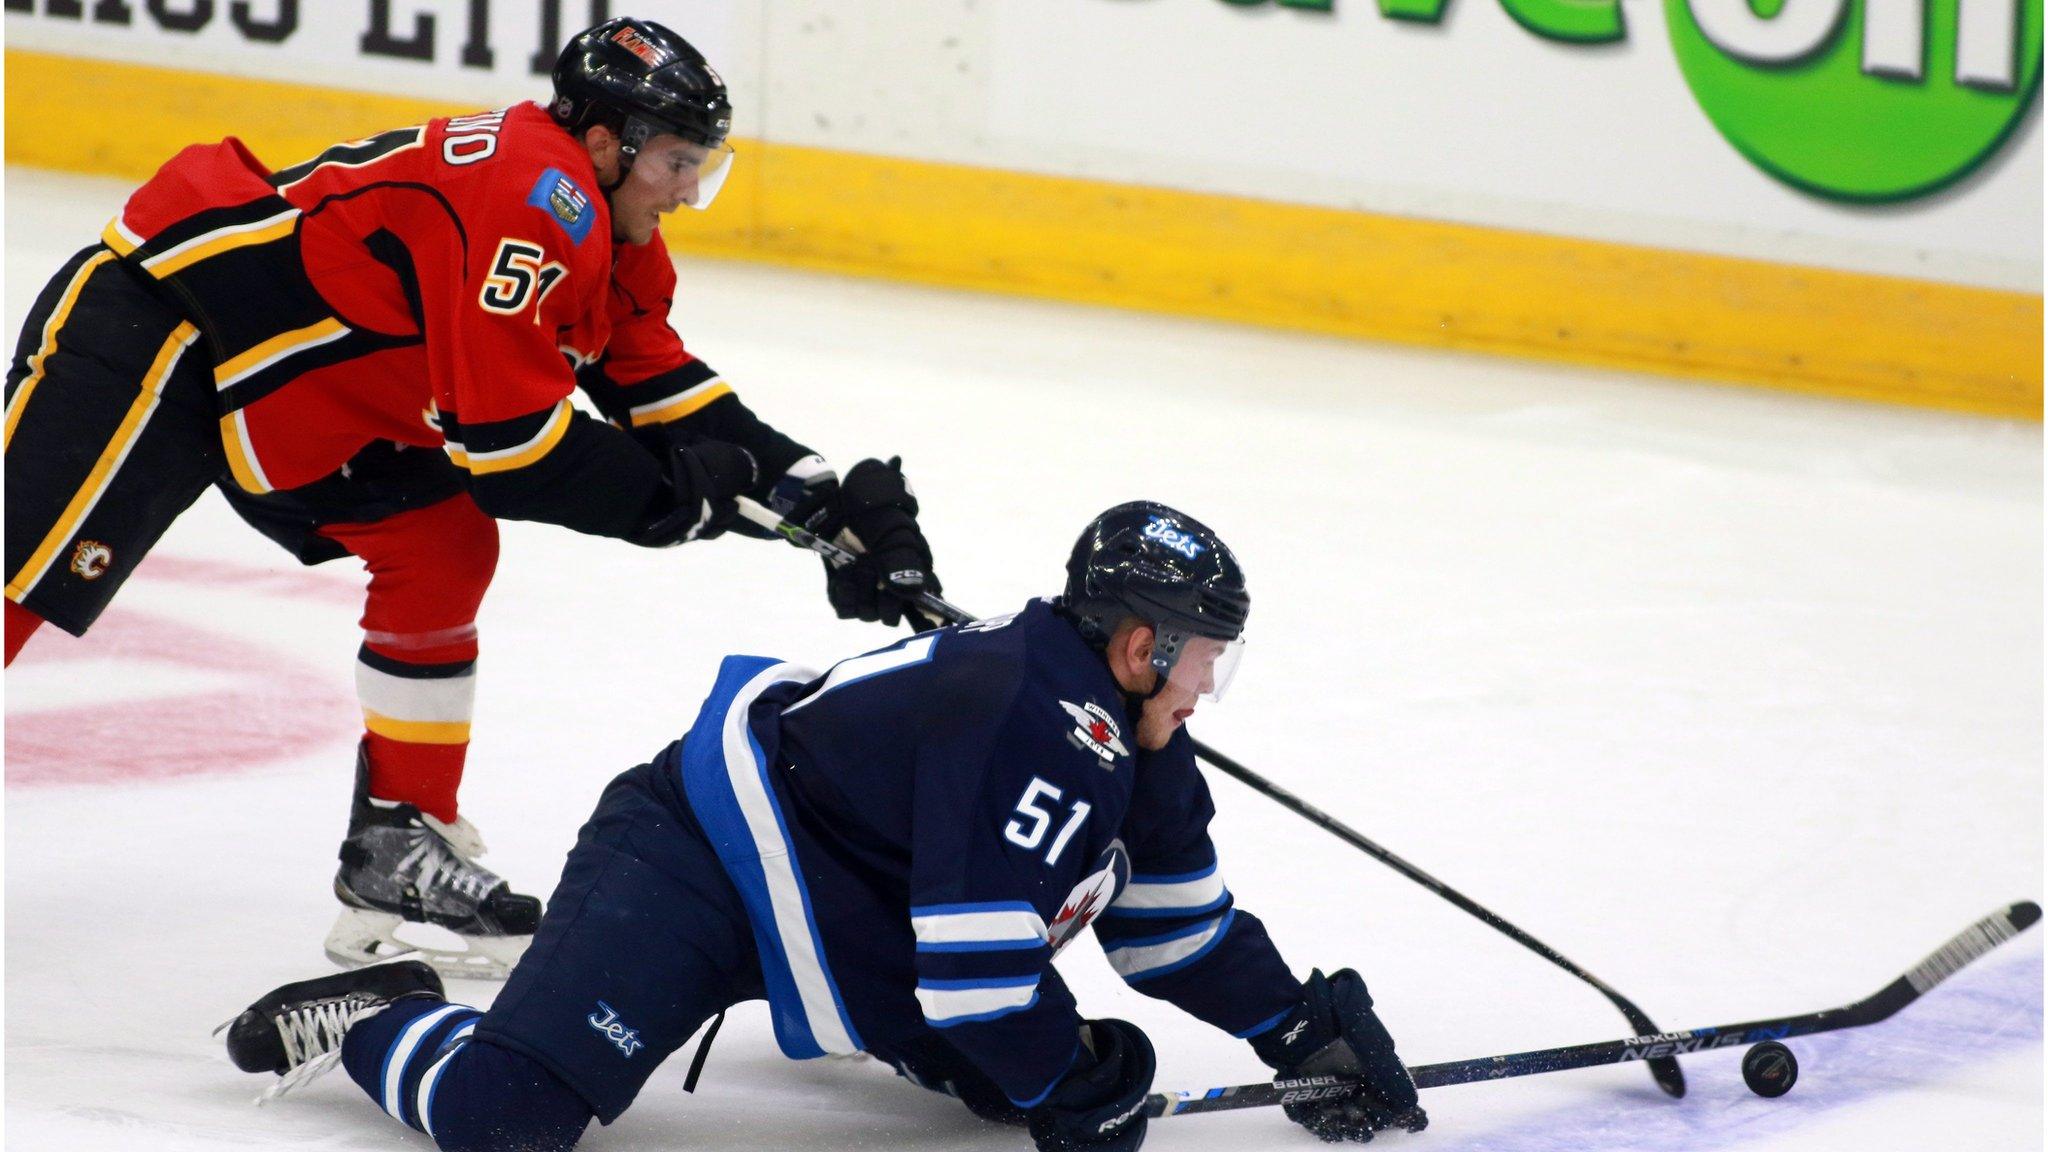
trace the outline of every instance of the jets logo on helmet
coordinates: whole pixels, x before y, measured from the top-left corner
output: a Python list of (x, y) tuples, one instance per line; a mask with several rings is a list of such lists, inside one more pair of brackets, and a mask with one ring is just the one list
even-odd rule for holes
[(1144, 529), (1144, 535), (1173, 549), (1191, 560), (1197, 559), (1204, 549), (1202, 544), (1192, 535), (1181, 530), (1175, 522), (1165, 516), (1153, 515)]
[[(1207, 526), (1165, 505), (1137, 500), (1107, 510), (1085, 529), (1068, 559), (1066, 587), (1056, 604), (1091, 644), (1104, 648), (1122, 623), (1131, 618), (1153, 629), (1154, 638), (1149, 662), (1164, 684), (1180, 670), (1181, 682), (1203, 695), (1219, 698), (1235, 666), (1250, 605), (1244, 575), (1234, 555)], [(1206, 667), (1181, 666), (1181, 657), (1192, 648), (1202, 651)]]

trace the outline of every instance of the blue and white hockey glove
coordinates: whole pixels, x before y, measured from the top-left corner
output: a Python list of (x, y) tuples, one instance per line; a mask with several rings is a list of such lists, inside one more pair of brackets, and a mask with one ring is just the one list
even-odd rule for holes
[(1146, 1035), (1134, 1025), (1114, 1018), (1083, 1022), (1083, 1046), (1072, 1068), (1043, 1102), (1028, 1113), (1028, 1127), (1038, 1152), (1135, 1152), (1144, 1140), (1149, 1119), (1142, 1110), (1157, 1066), (1154, 1050)]
[(1278, 1079), (1332, 1075), (1360, 1082), (1365, 1091), (1340, 1099), (1285, 1104), (1285, 1114), (1327, 1142), (1369, 1142), (1376, 1132), (1392, 1127), (1421, 1132), (1429, 1122), (1412, 1079), (1397, 1055), (1390, 1034), (1374, 1012), (1372, 1001), (1361, 976), (1347, 968), (1327, 978), (1317, 969), (1305, 983), (1305, 1002), (1279, 1024), (1250, 1041), (1259, 1057), (1278, 1072)]

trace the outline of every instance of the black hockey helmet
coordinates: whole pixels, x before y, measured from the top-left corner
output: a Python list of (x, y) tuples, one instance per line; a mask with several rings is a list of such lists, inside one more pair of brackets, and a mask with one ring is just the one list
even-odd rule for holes
[(606, 124), (619, 132), (629, 158), (654, 132), (669, 133), (716, 151), (722, 147), (731, 128), (732, 110), (724, 81), (693, 46), (666, 26), (648, 21), (619, 16), (577, 34), (567, 43), (553, 71), (554, 98), (549, 108), (558, 125), (578, 136), (594, 124)]
[(1205, 525), (1165, 505), (1148, 501), (1134, 501), (1106, 510), (1083, 530), (1068, 559), (1066, 585), (1057, 605), (1092, 645), (1105, 646), (1121, 621), (1132, 616), (1153, 627), (1155, 635), (1150, 661), (1163, 683), (1173, 678), (1184, 652), (1200, 637), (1219, 657), (1200, 671), (1203, 694), (1219, 697), (1234, 667), (1250, 605), (1243, 572), (1233, 553)]

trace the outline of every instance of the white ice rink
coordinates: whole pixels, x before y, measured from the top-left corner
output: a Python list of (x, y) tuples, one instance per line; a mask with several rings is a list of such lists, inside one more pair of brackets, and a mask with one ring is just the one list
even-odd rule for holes
[[(1067, 545), (1094, 512), (1129, 497), (1162, 498), (1213, 524), (1244, 559), (1255, 601), (1246, 662), (1229, 699), (1195, 717), (1194, 732), (1528, 929), (1679, 1030), (1831, 1007), (1874, 992), (1983, 913), (2043, 893), (2042, 427), (1352, 343), (686, 261), (674, 322), (758, 412), (840, 461), (902, 453), (951, 599), (990, 614), (1056, 589)], [(351, 560), (304, 570), (207, 495), (168, 536), (85, 642), (45, 629), (6, 676), (6, 1146), (30, 1150), (427, 1149), (338, 1073), (263, 1110), (208, 1030), (275, 984), (330, 971), (320, 949), (351, 778), (359, 573)], [(657, 553), (529, 524), (506, 524), (500, 573), (481, 615), (484, 658), (464, 810), (489, 836), (493, 867), (542, 895), (603, 783), (682, 731), (722, 654), (744, 650), (822, 664), (891, 639), (829, 615), (817, 562), (786, 547), (736, 538)], [(1802, 1079), (1778, 1102), (1745, 1091), (1732, 1052), (1690, 1058), (1691, 1097), (1667, 1101), (1639, 1067), (1600, 1068), (1426, 1092), (1432, 1128), (1375, 1145), (1395, 1150), (2034, 1149), (2043, 1141), (2041, 931), (2035, 929), (1879, 1027), (1794, 1041)], [(1262, 916), (1295, 968), (1358, 966), (1411, 1064), (1619, 1037), (1631, 1029), (1597, 992), (1232, 780), (1216, 776), (1217, 840), (1236, 899)], [(694, 1097), (671, 1060), (620, 1123), (586, 1136), (587, 1149), (1025, 1149), (1029, 1141), (862, 1063), (784, 1061), (758, 1003), (734, 1010)], [(6, 178), (6, 319), (11, 336), (48, 274), (111, 217), (123, 184), (10, 170)], [(1263, 1071), (1244, 1045), (1123, 988), (1089, 941), (1060, 962), (1087, 1012), (1138, 1020), (1158, 1042), (1165, 1089), (1243, 1082)], [(1320, 1148), (1271, 1110), (1156, 1121), (1150, 1150)], [(481, 1005), (493, 987), (460, 983), (452, 991)]]

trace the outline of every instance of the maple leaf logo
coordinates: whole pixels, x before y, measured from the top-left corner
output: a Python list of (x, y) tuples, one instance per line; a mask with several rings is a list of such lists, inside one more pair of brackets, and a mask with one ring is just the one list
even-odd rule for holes
[(1056, 949), (1084, 929), (1092, 921), (1104, 894), (1098, 888), (1090, 891), (1078, 902), (1068, 904), (1061, 909), (1048, 928), (1048, 938)]
[(1105, 768), (1113, 768), (1117, 759), (1131, 754), (1120, 738), (1120, 730), (1106, 710), (1091, 701), (1079, 706), (1063, 699), (1060, 703), (1075, 725), (1068, 735), (1069, 742), (1093, 752), (1103, 760)]

